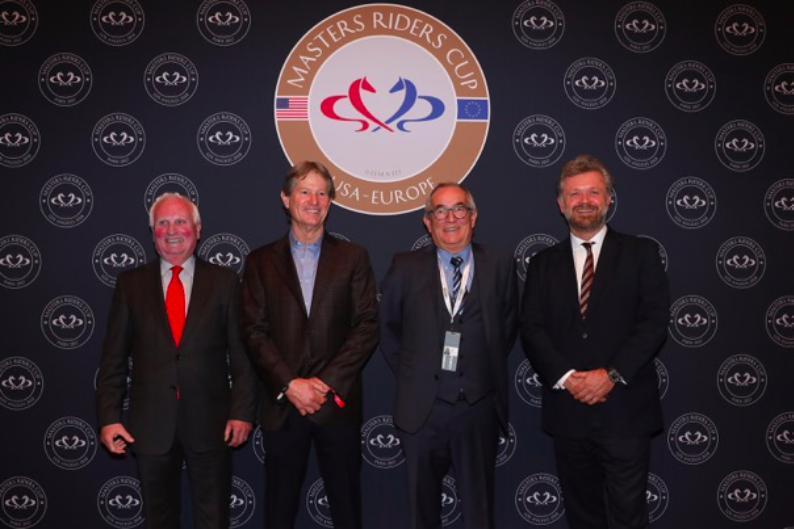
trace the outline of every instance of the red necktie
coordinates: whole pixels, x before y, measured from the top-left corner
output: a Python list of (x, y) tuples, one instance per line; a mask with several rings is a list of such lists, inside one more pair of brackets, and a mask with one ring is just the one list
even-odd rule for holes
[(588, 308), (588, 303), (592, 287), (594, 276), (594, 261), (591, 246), (595, 243), (590, 242), (586, 242), (581, 245), (586, 249), (587, 254), (583, 269), (580, 296), (580, 312), (583, 318), (586, 317), (586, 313)]
[(181, 339), (185, 323), (185, 293), (183, 284), (179, 278), (179, 274), (183, 268), (180, 266), (172, 266), (172, 277), (167, 289), (166, 298), (166, 309), (173, 337), (176, 345), (179, 346)]

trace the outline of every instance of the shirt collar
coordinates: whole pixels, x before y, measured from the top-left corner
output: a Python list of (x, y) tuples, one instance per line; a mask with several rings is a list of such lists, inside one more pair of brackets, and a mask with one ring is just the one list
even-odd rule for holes
[(450, 260), (454, 256), (459, 256), (463, 259), (463, 263), (467, 263), (470, 259), (472, 251), (472, 247), (470, 243), (464, 249), (457, 253), (451, 253), (444, 250), (437, 246), (437, 254), (442, 263), (446, 267), (451, 267)]
[(289, 234), (290, 246), (293, 250), (298, 249), (305, 248), (312, 252), (316, 252), (319, 251), (324, 234), (323, 234), (314, 242), (309, 244), (303, 243), (296, 238), (292, 229), (290, 229)]
[(582, 243), (587, 242), (593, 242), (598, 247), (602, 247), (607, 231), (607, 226), (605, 225), (588, 241), (584, 240), (577, 237), (572, 233), (570, 235), (571, 241), (571, 245), (574, 251), (581, 247)]
[[(194, 255), (191, 255), (182, 265), (183, 271), (191, 277), (195, 276), (194, 275), (196, 259)], [(160, 261), (160, 270), (161, 276), (164, 276), (171, 271), (171, 269), (174, 265), (165, 260), (161, 258)]]

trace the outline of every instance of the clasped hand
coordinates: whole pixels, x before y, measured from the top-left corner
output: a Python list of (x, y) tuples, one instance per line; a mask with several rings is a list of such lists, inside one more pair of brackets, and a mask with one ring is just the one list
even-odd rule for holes
[(611, 392), (615, 385), (609, 378), (606, 369), (602, 368), (588, 371), (574, 371), (565, 382), (565, 387), (574, 398), (578, 401), (588, 405), (593, 405), (607, 401), (607, 395)]
[(309, 415), (317, 412), (327, 399), (326, 395), (332, 389), (319, 378), (314, 377), (309, 379), (301, 378), (296, 378), (291, 381), (285, 395), (296, 408), (302, 416)]

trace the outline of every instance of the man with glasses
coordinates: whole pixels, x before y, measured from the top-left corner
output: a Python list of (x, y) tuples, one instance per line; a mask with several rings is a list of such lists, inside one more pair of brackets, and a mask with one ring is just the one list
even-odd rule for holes
[(380, 308), (381, 348), (385, 358), (397, 377), (394, 419), (406, 458), (409, 484), (410, 527), (441, 527), (442, 481), (449, 471), (453, 469), (466, 527), (494, 527), (494, 473), (499, 430), (507, 431), (507, 359), (516, 337), (517, 296), (515, 271), (511, 257), (496, 254), (471, 241), (478, 213), (471, 193), (457, 184), (441, 183), (433, 190), (427, 199), (423, 221), (434, 243), (415, 252), (397, 254), (382, 284)]

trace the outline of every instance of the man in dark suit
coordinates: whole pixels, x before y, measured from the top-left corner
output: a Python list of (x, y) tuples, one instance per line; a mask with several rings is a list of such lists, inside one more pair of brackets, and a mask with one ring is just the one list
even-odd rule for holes
[(253, 252), (248, 257), (244, 276), (242, 329), (249, 356), (262, 382), (260, 405), (264, 447), (266, 454), (265, 526), (272, 528), (292, 527), (298, 510), (300, 490), (305, 476), (310, 446), (313, 441), (334, 524), (338, 528), (361, 528), (360, 454), (360, 426), (362, 418), (361, 370), (377, 343), (377, 304), (375, 280), (366, 249), (336, 238), (325, 231), (324, 224), (335, 190), (332, 177), (324, 166), (315, 162), (301, 162), (290, 170), (282, 188), (281, 199), (290, 223), (290, 232), (280, 239)]
[(584, 154), (564, 165), (558, 185), (558, 205), (570, 228), (570, 238), (532, 258), (527, 273), (521, 319), (522, 340), (526, 354), (543, 382), (542, 427), (553, 436), (558, 470), (569, 524), (572, 528), (645, 527), (649, 524), (645, 498), (650, 455), (650, 438), (663, 427), (653, 359), (665, 341), (669, 314), (668, 282), (656, 246), (652, 241), (621, 234), (606, 226), (606, 216), (613, 192), (612, 178), (603, 163)]
[[(174, 528), (180, 525), (181, 474), (183, 459), (187, 465), (196, 528), (228, 527), (231, 489), (231, 448), (245, 443), (255, 417), (255, 377), (238, 334), (239, 280), (234, 272), (197, 259), (193, 254), (202, 229), (198, 209), (186, 197), (168, 192), (156, 200), (150, 211), (150, 225), (159, 259), (118, 276), (99, 368), (96, 398), (101, 441), (112, 454), (124, 454), (130, 445), (136, 457), (147, 521), (151, 528)], [(121, 421), (130, 358), (132, 362), (128, 430)], [(229, 369), (234, 385), (230, 390)]]
[(454, 471), (466, 528), (494, 527), (494, 476), (499, 428), (507, 432), (507, 372), (506, 361), (516, 337), (517, 297), (516, 276), (511, 258), (499, 255), (471, 242), (478, 213), (472, 195), (458, 184), (438, 184), (428, 198), (423, 221), (435, 244), (413, 252), (396, 254), (382, 286), (380, 310), (382, 353), (397, 377), (394, 419), (406, 457), (409, 486), (410, 522), (411, 527), (440, 527), (442, 480), (452, 466)]

